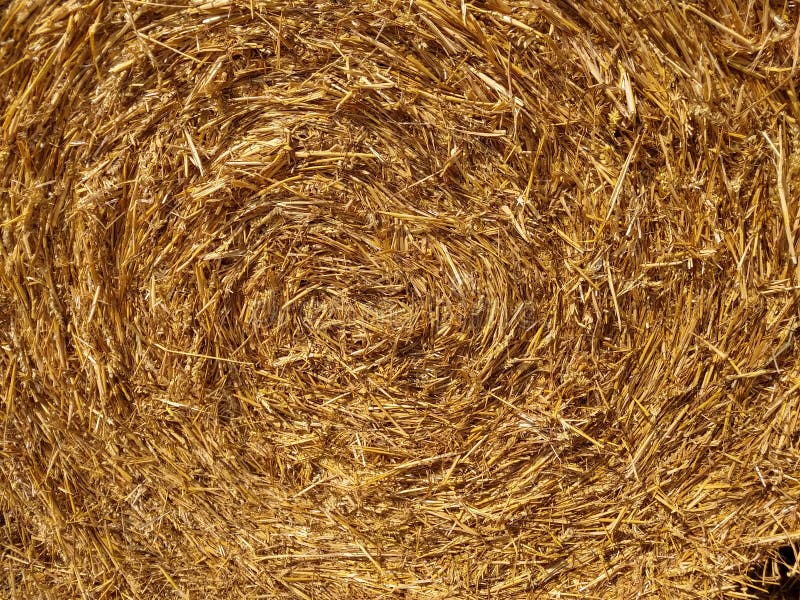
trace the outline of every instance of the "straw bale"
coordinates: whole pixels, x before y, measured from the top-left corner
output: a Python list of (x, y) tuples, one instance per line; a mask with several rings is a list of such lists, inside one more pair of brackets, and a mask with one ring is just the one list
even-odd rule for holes
[(800, 533), (800, 380), (798, 239), (800, 235), (800, 103), (797, 96), (800, 25), (798, 3), (786, 0), (363, 0), (5, 0), (0, 8), (0, 589), (7, 598), (763, 598), (791, 575)]

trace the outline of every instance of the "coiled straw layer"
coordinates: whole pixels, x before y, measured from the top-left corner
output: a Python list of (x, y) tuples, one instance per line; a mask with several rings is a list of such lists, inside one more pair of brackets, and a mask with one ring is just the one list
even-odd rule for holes
[(769, 558), (797, 539), (800, 458), (798, 320), (798, 9), (794, 3), (728, 0), (683, 3), (658, 0), (319, 1), (223, 0), (12, 0), (0, 9), (0, 532), (0, 589), (10, 598), (745, 598), (775, 581)]

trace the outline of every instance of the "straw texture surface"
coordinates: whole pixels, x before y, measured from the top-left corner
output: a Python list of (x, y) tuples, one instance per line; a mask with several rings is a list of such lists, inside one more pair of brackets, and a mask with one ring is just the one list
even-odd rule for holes
[(0, 2), (0, 596), (11, 598), (288, 598), (297, 599), (764, 598), (781, 576), (775, 564), (800, 537), (800, 314), (798, 310), (800, 209), (800, 23), (797, 3), (773, 0), (473, 0), (294, 0), (13, 0)]

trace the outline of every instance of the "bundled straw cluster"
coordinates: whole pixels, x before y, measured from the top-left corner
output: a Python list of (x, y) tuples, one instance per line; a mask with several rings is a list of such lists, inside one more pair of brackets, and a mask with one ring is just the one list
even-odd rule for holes
[(800, 539), (800, 266), (800, 100), (800, 9), (785, 0), (363, 0), (6, 0), (0, 8), (0, 596), (12, 598), (457, 598), (764, 598), (779, 577), (774, 561)]

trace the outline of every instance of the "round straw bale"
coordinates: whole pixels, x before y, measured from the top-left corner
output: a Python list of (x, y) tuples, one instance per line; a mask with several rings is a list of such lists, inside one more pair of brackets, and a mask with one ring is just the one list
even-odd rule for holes
[(743, 598), (764, 595), (790, 580), (800, 529), (800, 348), (798, 344), (800, 107), (797, 97), (800, 21), (796, 2), (616, 0), (432, 0), (343, 2), (336, 0), (8, 0), (0, 5), (0, 568), (0, 591), (8, 598)]

